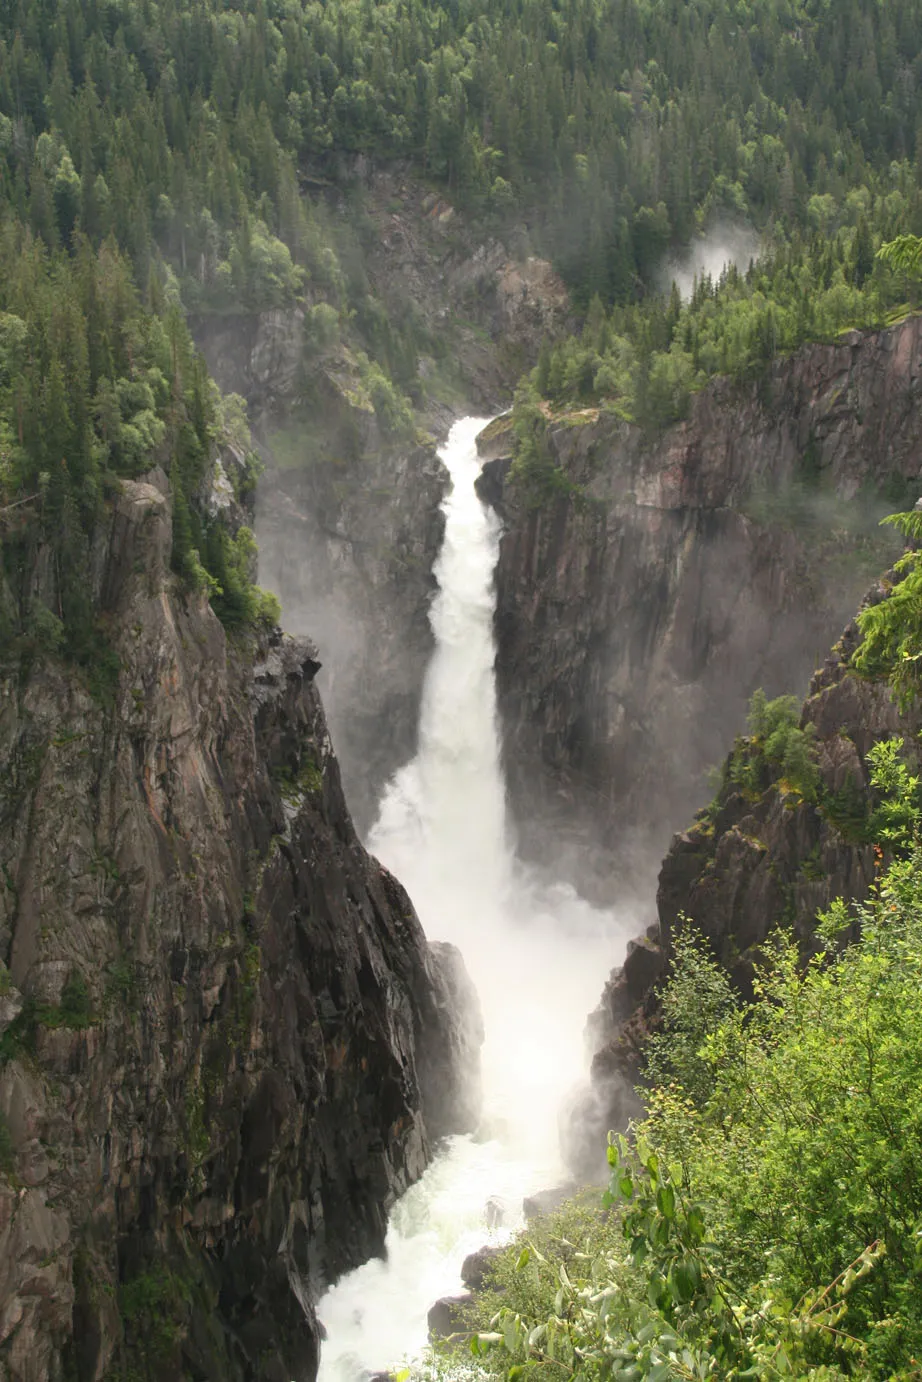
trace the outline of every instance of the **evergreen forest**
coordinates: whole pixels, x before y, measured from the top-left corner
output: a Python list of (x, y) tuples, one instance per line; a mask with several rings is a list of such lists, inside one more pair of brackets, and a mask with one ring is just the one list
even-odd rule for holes
[[(178, 515), (174, 564), (185, 580), (211, 591), (229, 622), (257, 619), (266, 603), (248, 593), (248, 536), (219, 532), (199, 501), (228, 412), (207, 380), (188, 336), (188, 315), (269, 309), (309, 300), (309, 332), (320, 338), (352, 322), (387, 419), (404, 428), (415, 361), (414, 335), (383, 319), (359, 275), (344, 270), (329, 212), (330, 190), (350, 185), (357, 159), (406, 163), (480, 225), (549, 256), (588, 315), (580, 335), (547, 347), (522, 398), (564, 404), (600, 400), (646, 425), (662, 426), (682, 416), (692, 391), (714, 372), (750, 377), (778, 352), (897, 314), (915, 301), (913, 282), (874, 258), (882, 241), (922, 228), (922, 14), (912, 0), (834, 4), (816, 0), (579, 0), (473, 4), (377, 3), (132, 4), (54, 0), (4, 5), (0, 19), (0, 473), (5, 568), (12, 583), (2, 599), (4, 638), (64, 646), (78, 659), (92, 658), (93, 620), (82, 579), (110, 483), (158, 461), (170, 474)], [(689, 303), (658, 291), (662, 258), (718, 219), (748, 224), (768, 247), (758, 265), (699, 283)], [(53, 539), (55, 579), (36, 602), (17, 582), (41, 538)]]

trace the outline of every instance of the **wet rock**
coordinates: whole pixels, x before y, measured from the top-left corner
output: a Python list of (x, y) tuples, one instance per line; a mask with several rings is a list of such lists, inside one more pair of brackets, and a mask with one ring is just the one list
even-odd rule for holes
[(523, 1199), (523, 1210), (526, 1220), (531, 1220), (553, 1212), (574, 1195), (578, 1187), (575, 1182), (568, 1182), (538, 1192)]
[(427, 1125), (433, 1137), (473, 1131), (479, 1123), (482, 1101), (480, 1052), (484, 1039), (484, 1029), (479, 999), (458, 947), (446, 942), (430, 942), (428, 947), (433, 977), (432, 989), (440, 1017), (431, 1027), (442, 1034), (442, 1042), (427, 1042), (420, 1055), (420, 1074)]
[(484, 1217), (488, 1228), (493, 1229), (502, 1226), (505, 1216), (505, 1203), (499, 1196), (491, 1196), (485, 1205)]
[(475, 1299), (471, 1291), (461, 1294), (443, 1297), (436, 1301), (429, 1310), (427, 1318), (429, 1336), (430, 1340), (450, 1337), (464, 1330), (466, 1309)]
[(434, 641), (428, 615), (436, 584), (432, 572), (445, 527), (439, 507), (449, 480), (433, 443), (396, 445), (370, 437), (360, 444), (354, 439), (354, 408), (337, 395), (324, 412), (329, 439), (316, 443), (307, 432), (292, 439), (291, 446), (303, 446), (303, 465), (268, 465), (257, 493), (256, 534), (260, 549), (260, 581), (279, 594), (286, 630), (316, 640), (323, 669), (318, 683), (328, 705), (330, 727), (342, 768), (350, 806), (360, 832), (370, 828), (383, 785), (415, 752), (423, 682)]
[(496, 1246), (485, 1246), (465, 1257), (461, 1270), (461, 1280), (471, 1293), (480, 1291), (490, 1284), (490, 1275), (493, 1264), (503, 1255), (504, 1249)]

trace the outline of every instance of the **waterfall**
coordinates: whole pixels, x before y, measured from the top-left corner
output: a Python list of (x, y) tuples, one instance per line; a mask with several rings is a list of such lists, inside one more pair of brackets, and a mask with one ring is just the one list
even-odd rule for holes
[[(463, 1256), (488, 1242), (503, 1241), (521, 1223), (522, 1197), (565, 1180), (557, 1143), (557, 1108), (584, 1069), (582, 1027), (636, 922), (592, 908), (565, 885), (547, 886), (516, 859), (506, 816), (493, 676), (493, 574), (498, 552), (499, 522), (473, 490), (479, 467), (474, 440), (486, 421), (469, 417), (455, 424), (441, 453), (453, 483), (444, 504), (445, 536), (435, 570), (439, 591), (430, 613), (436, 644), (424, 688), (417, 756), (388, 784), (368, 846), (407, 886), (430, 940), (450, 940), (460, 947), (481, 999), (487, 1036), (483, 1051), (484, 1119), (478, 1136), (449, 1138), (419, 1183), (396, 1205), (389, 1224), (386, 1261), (373, 1260), (342, 1279), (321, 1300), (318, 1312), (328, 1331), (321, 1358), (321, 1382), (356, 1382), (373, 1372), (394, 1368), (425, 1346), (427, 1308), (441, 1295), (458, 1292)], [(506, 1206), (502, 1227), (488, 1228), (484, 1209), (491, 1198)]]

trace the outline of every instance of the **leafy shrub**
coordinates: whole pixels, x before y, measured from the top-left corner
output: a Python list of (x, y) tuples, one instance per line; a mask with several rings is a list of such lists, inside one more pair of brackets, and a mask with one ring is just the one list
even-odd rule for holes
[[(713, 1004), (718, 1020), (696, 1050), (693, 1019), (668, 1024), (654, 1059), (674, 1077), (685, 1067), (691, 1088), (672, 1082), (649, 1093), (650, 1115), (633, 1140), (613, 1149), (609, 1218), (587, 1216), (581, 1236), (550, 1245), (543, 1239), (519, 1240), (496, 1273), (508, 1293), (481, 1324), (474, 1348), (484, 1367), (506, 1371), (509, 1364), (594, 1379), (804, 1378), (917, 1378), (922, 1326), (922, 852), (892, 864), (867, 904), (838, 904), (822, 920), (829, 947), (804, 968), (796, 946), (781, 937), (766, 949), (751, 1005)], [(702, 963), (701, 949), (692, 943), (680, 950), (672, 995), (691, 998)], [(844, 926), (859, 928), (861, 939), (840, 953), (833, 942)]]
[(922, 512), (914, 510), (889, 516), (882, 521), (896, 528), (915, 546), (896, 563), (895, 570), (900, 577), (883, 600), (862, 610), (857, 621), (863, 639), (852, 659), (852, 668), (864, 676), (888, 678), (900, 706), (905, 709), (918, 698), (922, 684), (922, 570), (920, 566), (918, 544), (922, 543)]
[(749, 738), (737, 740), (727, 768), (727, 777), (746, 793), (756, 796), (775, 781), (804, 800), (816, 801), (821, 782), (815, 760), (815, 727), (809, 723), (802, 729), (799, 724), (799, 703), (794, 696), (782, 696), (769, 701), (760, 687), (750, 698), (748, 721)]
[(712, 957), (703, 938), (693, 931), (685, 918), (679, 917), (682, 928), (675, 937), (670, 975), (660, 994), (662, 1028), (649, 1039), (645, 1051), (645, 1077), (652, 1086), (678, 1084), (695, 1104), (704, 1104), (713, 1091), (714, 1071), (702, 1053), (708, 1037), (718, 1030), (738, 1003), (726, 972)]
[(582, 492), (553, 458), (547, 436), (547, 418), (542, 410), (535, 392), (527, 382), (520, 385), (516, 393), (513, 414), (513, 430), (515, 438), (515, 455), (510, 471), (511, 478), (521, 486), (528, 503), (536, 507), (561, 496), (579, 496)]

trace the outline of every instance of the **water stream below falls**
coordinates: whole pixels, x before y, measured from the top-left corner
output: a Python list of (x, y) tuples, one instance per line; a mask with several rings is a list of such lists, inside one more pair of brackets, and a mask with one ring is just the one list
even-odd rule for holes
[[(374, 1260), (346, 1276), (323, 1297), (317, 1310), (328, 1332), (321, 1359), (320, 1382), (354, 1382), (417, 1355), (426, 1344), (428, 1307), (440, 1296), (461, 1291), (460, 1268), (465, 1255), (488, 1242), (503, 1241), (522, 1223), (522, 1198), (566, 1179), (558, 1148), (557, 1107), (584, 1071), (582, 1030), (610, 968), (619, 961), (634, 926), (629, 917), (592, 908), (565, 885), (547, 886), (516, 858), (506, 817), (494, 691), (493, 574), (498, 552), (499, 522), (473, 490), (479, 468), (474, 439), (486, 422), (468, 417), (455, 425), (441, 454), (454, 484), (444, 503), (445, 537), (436, 568), (439, 589), (431, 614), (436, 646), (426, 678), (416, 758), (397, 774), (386, 790), (368, 846), (407, 887), (430, 939), (452, 941), (460, 948), (480, 996), (486, 1033), (483, 1051), (484, 1117), (478, 1135), (448, 1139), (421, 1180), (395, 1205), (387, 1234), (387, 1260)], [(499, 1198), (505, 1209), (502, 1227), (488, 1228), (486, 1205)]]

